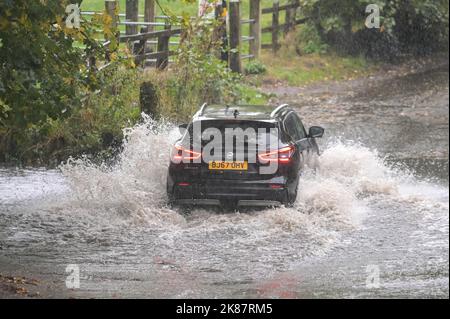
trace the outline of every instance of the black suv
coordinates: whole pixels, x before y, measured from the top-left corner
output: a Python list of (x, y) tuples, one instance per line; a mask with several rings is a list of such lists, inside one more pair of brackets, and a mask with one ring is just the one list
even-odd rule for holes
[(251, 206), (264, 206), (291, 205), (296, 199), (301, 172), (308, 160), (320, 154), (315, 138), (323, 137), (324, 129), (316, 126), (310, 127), (307, 133), (300, 118), (294, 110), (285, 104), (276, 107), (256, 105), (204, 105), (194, 116), (191, 123), (180, 125), (181, 138), (176, 142), (172, 151), (167, 181), (167, 191), (170, 202), (174, 204), (196, 205)]

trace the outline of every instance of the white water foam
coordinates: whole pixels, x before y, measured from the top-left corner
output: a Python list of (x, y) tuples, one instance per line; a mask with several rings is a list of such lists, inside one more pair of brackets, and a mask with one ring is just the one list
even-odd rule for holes
[[(191, 238), (230, 235), (227, 244), (236, 247), (250, 243), (262, 247), (278, 236), (298, 234), (305, 246), (302, 253), (319, 252), (338, 240), (341, 233), (360, 227), (369, 208), (367, 204), (372, 197), (388, 197), (392, 200), (421, 202), (428, 199), (427, 192), (421, 192), (423, 185), (416, 182), (410, 173), (389, 166), (377, 152), (354, 142), (334, 141), (323, 147), (323, 152), (319, 159), (317, 170), (307, 169), (302, 177), (297, 200), (293, 208), (280, 207), (254, 211), (245, 211), (223, 214), (220, 210), (201, 208), (193, 210), (188, 216), (166, 206), (166, 177), (171, 145), (177, 138), (179, 132), (169, 123), (146, 118), (144, 122), (126, 130), (123, 150), (114, 166), (95, 165), (86, 158), (70, 160), (60, 168), (69, 182), (74, 197), (73, 205), (78, 205), (88, 213), (102, 216), (110, 221), (117, 219), (144, 225), (151, 228), (163, 230), (160, 239), (166, 245), (180, 245), (181, 239), (187, 236)], [(448, 203), (448, 196), (442, 200)]]

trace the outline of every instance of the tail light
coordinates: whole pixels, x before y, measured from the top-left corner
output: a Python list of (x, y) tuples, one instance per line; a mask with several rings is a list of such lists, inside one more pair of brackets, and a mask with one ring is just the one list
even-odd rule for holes
[(179, 145), (175, 145), (173, 151), (172, 157), (172, 161), (176, 163), (179, 163), (183, 161), (190, 161), (197, 160), (201, 158), (201, 153), (190, 150)]
[(291, 145), (291, 146), (286, 147), (273, 151), (265, 153), (258, 154), (259, 161), (263, 163), (275, 162), (284, 163), (289, 163), (295, 151), (295, 146)]
[(176, 185), (185, 187), (187, 186), (189, 186), (192, 185), (188, 182), (180, 182)]
[(280, 184), (270, 184), (270, 188), (273, 189), (280, 189), (284, 188), (284, 186)]

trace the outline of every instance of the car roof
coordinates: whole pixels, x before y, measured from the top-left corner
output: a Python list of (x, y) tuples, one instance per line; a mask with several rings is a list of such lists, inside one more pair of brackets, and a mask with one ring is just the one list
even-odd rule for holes
[[(210, 120), (219, 119), (223, 120), (225, 119), (252, 120), (261, 121), (276, 122), (277, 118), (272, 116), (273, 111), (276, 109), (276, 106), (266, 105), (239, 105), (233, 104), (227, 105), (214, 104), (210, 105), (204, 105), (201, 110), (197, 112), (194, 116), (194, 120)], [(286, 112), (280, 112), (280, 114)], [(237, 114), (235, 118), (236, 112)]]

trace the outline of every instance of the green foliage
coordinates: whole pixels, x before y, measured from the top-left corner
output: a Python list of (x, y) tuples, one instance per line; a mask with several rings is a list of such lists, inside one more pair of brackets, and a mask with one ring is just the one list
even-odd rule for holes
[[(264, 103), (268, 98), (256, 90), (240, 83), (240, 76), (231, 72), (225, 63), (219, 59), (219, 44), (213, 31), (214, 26), (200, 19), (192, 21), (187, 13), (181, 13), (181, 21), (173, 14), (166, 12), (187, 31), (183, 33), (175, 62), (168, 71), (160, 72), (156, 70), (142, 72), (136, 69), (125, 51), (120, 50), (119, 45), (113, 39), (110, 48), (111, 65), (99, 71), (97, 66), (104, 65), (105, 50), (97, 43), (98, 29), (102, 30), (106, 38), (114, 39), (115, 31), (111, 27), (109, 16), (99, 14), (83, 22), (81, 29), (70, 29), (65, 26), (65, 9), (70, 0), (41, 0), (37, 1), (19, 0), (0, 0), (0, 161), (31, 163), (57, 164), (68, 157), (84, 154), (110, 155), (119, 149), (122, 138), (122, 129), (134, 125), (140, 118), (139, 91), (142, 81), (150, 81), (155, 85), (159, 99), (158, 111), (160, 115), (174, 121), (186, 119), (204, 102), (235, 102)], [(87, 65), (86, 61), (94, 56), (97, 64)], [(190, 3), (192, 8), (193, 0), (183, 0), (183, 4)]]
[[(14, 0), (14, 1), (0, 1), (0, 99), (3, 105), (0, 114), (0, 123), (6, 127), (15, 128), (21, 128), (47, 121), (48, 118), (57, 119), (70, 116), (73, 110), (81, 106), (81, 100), (84, 95), (101, 87), (101, 80), (97, 78), (96, 65), (102, 63), (106, 52), (96, 39), (97, 30), (101, 29), (106, 37), (112, 40), (110, 48), (114, 60), (119, 60), (120, 55), (114, 52), (118, 47), (118, 43), (114, 39), (115, 30), (111, 29), (111, 19), (108, 15), (98, 14), (88, 21), (82, 19), (81, 28), (69, 28), (66, 24), (66, 7), (72, 3), (80, 3), (82, 0), (42, 0), (38, 1)], [(88, 66), (87, 62), (88, 58), (95, 58), (96, 64)]]
[(239, 99), (237, 86), (238, 84), (239, 76), (231, 72), (225, 63), (218, 58), (220, 51), (220, 43), (216, 39), (214, 32), (215, 25), (207, 23), (202, 19), (191, 20), (187, 16), (181, 20), (185, 31), (180, 41), (175, 60), (171, 73), (165, 80), (166, 83), (161, 85), (166, 90), (162, 98), (165, 107), (160, 111), (164, 115), (171, 118), (177, 118), (189, 116), (200, 105), (205, 102), (211, 103), (230, 102)]
[(92, 84), (91, 77), (88, 69), (84, 66), (83, 52), (73, 45), (76, 39), (85, 40), (86, 46), (90, 48), (94, 42), (84, 35), (81, 30), (77, 31), (66, 28), (63, 21), (66, 7), (71, 1), (38, 1), (16, 0), (0, 2), (0, 38), (2, 42), (0, 49), (0, 98), (3, 104), (0, 122), (4, 125), (14, 127), (23, 127), (44, 121), (49, 117), (55, 119), (61, 117), (68, 116), (73, 108), (79, 106), (79, 97), (78, 86), (89, 88)]
[(268, 101), (271, 96), (268, 94), (259, 91), (257, 88), (249, 86), (248, 84), (242, 84), (237, 87), (239, 98), (239, 103), (245, 104), (256, 105), (263, 105), (267, 104)]
[(104, 86), (102, 90), (90, 93), (81, 102), (82, 106), (72, 110), (70, 116), (53, 119), (49, 117), (38, 124), (32, 124), (18, 132), (0, 130), (0, 149), (4, 155), (0, 160), (39, 163), (51, 163), (56, 165), (67, 157), (85, 154), (110, 155), (116, 151), (122, 140), (122, 129), (135, 123), (140, 119), (139, 96), (139, 86), (141, 82), (141, 77), (139, 71), (135, 69), (128, 69), (121, 66), (114, 66), (107, 69), (99, 75)]
[(81, 63), (81, 55), (72, 45), (72, 40), (67, 38), (61, 28), (52, 26), (57, 18), (63, 16), (65, 7), (68, 1), (51, 1), (45, 5), (39, 1), (30, 1), (21, 0), (17, 1), (0, 1), (0, 36), (2, 43), (0, 50), (0, 97), (9, 110), (3, 112), (0, 120), (2, 124), (21, 127), (44, 120), (48, 116), (55, 118), (68, 113), (69, 102), (76, 93), (73, 85), (67, 85), (69, 81), (83, 80), (81, 78), (75, 79), (73, 75)]
[[(101, 96), (107, 91), (102, 91), (98, 94), (100, 88), (108, 87), (109, 76), (97, 71), (97, 65), (104, 63), (105, 50), (96, 40), (97, 30), (101, 29), (106, 37), (112, 39), (110, 47), (113, 68), (129, 61), (126, 55), (117, 50), (119, 44), (112, 38), (116, 31), (111, 28), (111, 18), (102, 14), (97, 15), (88, 21), (82, 20), (80, 29), (70, 28), (66, 25), (66, 7), (72, 3), (80, 3), (82, 0), (41, 0), (37, 1), (19, 0), (0, 1), (0, 151), (1, 155), (0, 160), (29, 158), (33, 156), (39, 157), (44, 153), (51, 154), (58, 150), (64, 153), (64, 149), (69, 146), (74, 151), (85, 149), (87, 144), (96, 148), (99, 133), (103, 128), (89, 122), (76, 121), (90, 112), (116, 126), (115, 134), (120, 130), (121, 120), (117, 118), (117, 105), (128, 100), (117, 101), (117, 95), (108, 100), (116, 104), (108, 105), (99, 100), (99, 107), (105, 107), (98, 111), (89, 104), (91, 100)], [(88, 59), (94, 59), (96, 63), (87, 64)], [(122, 104), (120, 113), (124, 110)], [(130, 115), (125, 111), (124, 116)]]
[[(449, 4), (447, 0), (310, 0), (300, 0), (305, 15), (311, 18), (308, 23), (316, 29), (322, 40), (347, 53), (378, 53), (374, 51), (385, 51), (386, 56), (403, 52), (423, 52), (448, 47), (448, 36)], [(380, 15), (381, 29), (367, 29), (364, 24), (368, 15), (365, 11), (366, 6), (370, 4), (377, 4), (380, 9)], [(315, 45), (310, 45), (308, 49), (316, 51)]]
[(267, 70), (264, 64), (261, 62), (257, 60), (253, 60), (248, 63), (245, 66), (244, 70), (245, 74), (250, 75), (264, 74)]
[(297, 36), (296, 42), (299, 46), (301, 54), (310, 54), (317, 53), (322, 54), (326, 53), (329, 47), (326, 43), (324, 43), (318, 32), (315, 28), (310, 25), (302, 25), (299, 29)]

